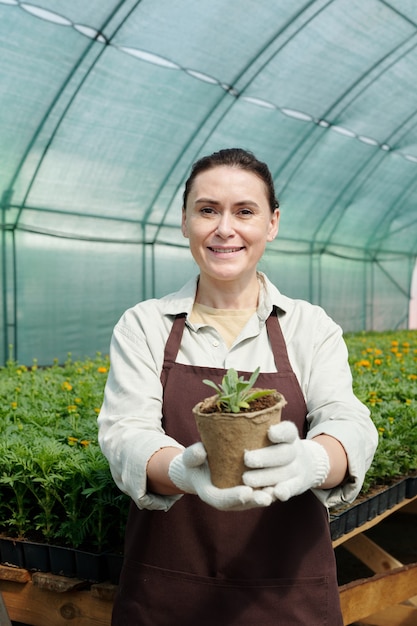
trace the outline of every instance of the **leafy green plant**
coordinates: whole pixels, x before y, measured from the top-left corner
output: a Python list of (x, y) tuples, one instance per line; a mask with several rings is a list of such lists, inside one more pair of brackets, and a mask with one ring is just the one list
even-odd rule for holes
[[(92, 551), (119, 548), (122, 542), (130, 499), (115, 486), (106, 460), (100, 450), (97, 439), (97, 415), (100, 409), (109, 366), (109, 358), (98, 353), (94, 358), (76, 361), (69, 354), (65, 363), (42, 367), (35, 360), (30, 367), (19, 364), (10, 359), (4, 368), (0, 367), (0, 533), (22, 538), (42, 535), (45, 541)], [(417, 331), (380, 332), (346, 334), (354, 392), (369, 408), (379, 435), (379, 445), (363, 486), (362, 493), (417, 471)], [(230, 368), (220, 384), (204, 381), (217, 392), (220, 407), (232, 413), (248, 408), (251, 401), (274, 391), (253, 389), (259, 373), (258, 367), (246, 381)]]
[(222, 379), (222, 383), (219, 385), (210, 380), (206, 379), (202, 382), (215, 389), (218, 396), (217, 405), (225, 412), (239, 413), (243, 409), (248, 409), (250, 406), (250, 402), (258, 398), (272, 394), (275, 391), (271, 389), (261, 389), (253, 390), (253, 386), (259, 376), (260, 368), (259, 366), (252, 374), (248, 380), (244, 380), (243, 376), (239, 376), (235, 369), (229, 368)]
[(22, 539), (31, 528), (31, 512), (34, 504), (29, 487), (30, 473), (29, 465), (30, 461), (30, 448), (11, 434), (8, 440), (2, 441), (0, 447), (0, 455), (3, 460), (0, 478), (1, 508), (0, 519), (6, 526), (10, 534)]
[(62, 366), (56, 362), (47, 367), (40, 367), (35, 360), (31, 366), (22, 365), (10, 360), (0, 371), (0, 532), (11, 537), (42, 539), (49, 543), (91, 550), (111, 549), (114, 544), (119, 548), (127, 516), (128, 496), (120, 492), (112, 479), (108, 464), (99, 447), (97, 439), (97, 415), (100, 409), (109, 366), (109, 358), (98, 353), (94, 359), (75, 361), (70, 356)]
[(56, 534), (60, 521), (60, 517), (59, 512), (61, 511), (63, 491), (61, 486), (62, 480), (62, 475), (60, 471), (60, 460), (62, 453), (62, 444), (55, 440), (51, 441), (45, 437), (37, 439), (34, 443), (31, 461), (32, 461), (31, 473), (32, 477), (30, 489), (38, 505), (38, 511), (34, 518), (35, 528), (40, 531), (46, 541), (51, 541)]
[(382, 484), (386, 484), (417, 471), (417, 330), (405, 330), (392, 332), (370, 332), (346, 334), (345, 338), (349, 353), (349, 358), (353, 379), (353, 390), (359, 398), (370, 410), (372, 419), (379, 433), (379, 444), (372, 463), (365, 478), (361, 493), (366, 493), (372, 488)]
[(84, 519), (86, 530), (92, 536), (94, 548), (101, 551), (105, 548), (110, 537), (117, 542), (118, 534), (115, 525), (115, 519), (117, 519), (117, 502), (121, 499), (120, 494), (114, 488), (113, 480), (109, 472), (107, 462), (99, 450), (90, 449), (88, 453), (90, 457), (88, 484), (83, 490), (82, 494), (88, 501), (89, 509), (89, 513)]

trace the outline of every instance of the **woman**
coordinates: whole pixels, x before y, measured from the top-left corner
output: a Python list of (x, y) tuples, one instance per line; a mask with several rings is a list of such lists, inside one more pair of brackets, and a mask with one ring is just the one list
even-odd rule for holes
[[(133, 499), (126, 530), (125, 560), (113, 613), (113, 626), (232, 625), (342, 625), (334, 557), (329, 530), (327, 507), (356, 498), (377, 445), (377, 434), (365, 406), (354, 396), (342, 330), (317, 306), (284, 297), (257, 267), (266, 245), (278, 234), (279, 211), (269, 167), (242, 149), (225, 149), (204, 158), (194, 165), (184, 191), (182, 230), (199, 269), (199, 276), (186, 284), (181, 290), (164, 298), (144, 301), (126, 312), (114, 329), (111, 347), (111, 369), (99, 418), (99, 439), (117, 485)], [(248, 376), (258, 365), (262, 369), (256, 386), (278, 389), (287, 400), (281, 423), (270, 428), (269, 435), (273, 446), (245, 453), (244, 485), (221, 490), (212, 485), (204, 448), (199, 441), (191, 408), (207, 394), (206, 377), (219, 383), (229, 367)]]

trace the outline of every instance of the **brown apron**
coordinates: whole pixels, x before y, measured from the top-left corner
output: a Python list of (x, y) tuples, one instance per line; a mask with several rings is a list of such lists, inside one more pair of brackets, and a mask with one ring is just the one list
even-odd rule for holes
[[(113, 626), (282, 626), (342, 626), (334, 553), (331, 542), (327, 510), (310, 490), (284, 503), (277, 501), (269, 507), (237, 512), (219, 511), (205, 504), (195, 495), (184, 495), (168, 512), (140, 510), (132, 503), (126, 529), (125, 558), (113, 613)], [(161, 379), (164, 386), (163, 416), (165, 432), (186, 446), (199, 440), (191, 408), (207, 395), (208, 387), (201, 381), (208, 377), (220, 383), (225, 369), (191, 366), (175, 363), (185, 324), (185, 315), (179, 315), (175, 320), (165, 348), (165, 358)], [(267, 329), (278, 372), (260, 374), (256, 384), (262, 387), (278, 389), (288, 401), (281, 417), (296, 423), (301, 437), (305, 437), (307, 411), (302, 392), (288, 359), (287, 352), (275, 309), (267, 321)]]

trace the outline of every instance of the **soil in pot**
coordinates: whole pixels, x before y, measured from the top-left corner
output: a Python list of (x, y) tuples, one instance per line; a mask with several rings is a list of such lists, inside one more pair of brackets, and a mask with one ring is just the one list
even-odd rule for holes
[(276, 391), (269, 395), (263, 396), (250, 403), (249, 409), (242, 410), (238, 413), (226, 413), (221, 411), (218, 406), (218, 396), (211, 396), (196, 405), (193, 410), (201, 440), (206, 450), (213, 484), (218, 487), (225, 488), (242, 484), (242, 475), (245, 470), (244, 459), (244, 451), (272, 445), (267, 435), (269, 426), (280, 422), (282, 409), (286, 404), (284, 397)]

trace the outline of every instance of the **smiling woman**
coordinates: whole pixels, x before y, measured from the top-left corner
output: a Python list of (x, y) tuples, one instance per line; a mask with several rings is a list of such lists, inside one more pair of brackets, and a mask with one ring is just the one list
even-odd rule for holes
[(268, 241), (272, 241), (278, 232), (279, 208), (269, 208), (265, 182), (256, 174), (230, 165), (214, 167), (195, 176), (183, 209), (182, 230), (185, 237), (189, 238), (191, 252), (200, 269), (200, 278), (196, 302), (217, 308), (230, 309), (248, 308), (257, 305), (259, 288), (256, 272), (257, 265), (263, 254)]
[[(181, 227), (200, 272), (177, 293), (142, 302), (126, 312), (114, 329), (110, 352), (111, 366), (99, 419), (99, 440), (117, 485), (133, 499), (126, 530), (125, 559), (112, 622), (161, 626), (221, 623), (236, 626), (287, 624), (342, 625), (334, 554), (330, 537), (327, 507), (353, 500), (358, 494), (378, 440), (367, 409), (353, 394), (346, 349), (341, 330), (321, 308), (285, 296), (256, 268), (267, 246), (278, 233), (279, 209), (269, 168), (252, 154), (240, 149), (225, 149), (199, 160), (193, 167), (185, 187)], [(212, 482), (205, 448), (200, 441), (192, 410), (207, 394), (204, 379), (219, 385), (230, 367), (246, 377), (259, 368), (258, 387), (278, 390), (287, 401), (280, 423), (269, 427), (267, 446), (245, 452), (243, 484), (219, 489)]]

